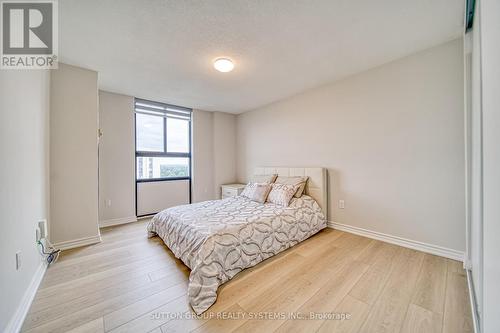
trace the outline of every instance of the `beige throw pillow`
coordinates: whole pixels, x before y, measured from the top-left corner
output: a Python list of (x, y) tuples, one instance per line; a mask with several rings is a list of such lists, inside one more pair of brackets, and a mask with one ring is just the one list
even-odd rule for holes
[(271, 184), (269, 183), (274, 183), (278, 175), (277, 174), (273, 174), (271, 175), (253, 175), (251, 178), (250, 182), (253, 183), (266, 183)]
[(298, 198), (301, 197), (304, 191), (308, 178), (308, 176), (294, 176), (290, 177), (278, 176), (275, 182), (277, 184), (298, 185), (297, 192), (293, 195)]
[(287, 207), (297, 190), (300, 185), (295, 185), (279, 184), (275, 183), (271, 184), (272, 188), (268, 196), (267, 200), (268, 202)]
[(264, 203), (266, 200), (271, 189), (271, 185), (266, 183), (248, 183), (246, 187), (244, 189), (241, 194), (241, 196), (247, 197), (249, 199), (260, 203)]

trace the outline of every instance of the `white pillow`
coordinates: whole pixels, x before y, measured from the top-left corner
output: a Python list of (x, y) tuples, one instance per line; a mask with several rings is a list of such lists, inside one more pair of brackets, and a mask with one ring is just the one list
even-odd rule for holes
[(268, 202), (287, 207), (294, 195), (297, 191), (300, 185), (299, 184), (295, 185), (281, 184), (275, 183), (270, 185), (272, 188), (267, 198)]
[(298, 198), (301, 197), (304, 191), (308, 177), (309, 176), (294, 176), (290, 177), (278, 176), (274, 183), (277, 183), (291, 185), (298, 185), (298, 188), (294, 196)]
[(246, 197), (251, 200), (261, 203), (265, 202), (269, 193), (271, 189), (271, 185), (267, 183), (248, 183), (246, 187), (244, 189), (241, 194), (241, 196)]

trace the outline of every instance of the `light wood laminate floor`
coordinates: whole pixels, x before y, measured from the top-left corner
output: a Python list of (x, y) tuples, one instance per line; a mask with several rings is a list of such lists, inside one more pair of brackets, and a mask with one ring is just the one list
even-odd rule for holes
[[(101, 229), (103, 243), (62, 252), (58, 262), (48, 269), (23, 326), (23, 331), (32, 332), (224, 332), (446, 332), (472, 332), (472, 325), (465, 272), (459, 262), (335, 230), (327, 229), (300, 244), (241, 273), (220, 288), (217, 301), (202, 318), (191, 317), (186, 294), (189, 271), (168, 249), (158, 237), (148, 239), (145, 232), (146, 221), (126, 225)], [(313, 312), (317, 317), (305, 320), (291, 319), (299, 314), (308, 315)], [(330, 312), (336, 316), (326, 317)], [(342, 315), (348, 319), (339, 320)]]

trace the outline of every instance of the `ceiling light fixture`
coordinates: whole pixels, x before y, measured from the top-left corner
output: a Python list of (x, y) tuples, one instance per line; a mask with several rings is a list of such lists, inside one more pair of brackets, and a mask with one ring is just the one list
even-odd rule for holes
[(213, 64), (215, 69), (223, 73), (232, 71), (234, 68), (234, 64), (231, 59), (225, 58), (216, 58)]

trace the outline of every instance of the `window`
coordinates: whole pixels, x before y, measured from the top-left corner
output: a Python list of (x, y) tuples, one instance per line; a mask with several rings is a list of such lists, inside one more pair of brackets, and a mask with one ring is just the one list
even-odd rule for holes
[(137, 151), (144, 152), (164, 152), (164, 121), (163, 117), (137, 113), (136, 116), (136, 140), (137, 138), (136, 147)]
[(137, 157), (137, 180), (146, 179), (154, 179), (177, 178), (189, 178), (189, 165), (190, 163), (189, 158), (167, 157)]
[(180, 119), (171, 118), (167, 120), (167, 148), (169, 152), (185, 153), (189, 153), (189, 121)]
[(186, 108), (148, 101), (140, 99), (135, 99), (136, 140), (136, 176), (137, 182), (146, 181), (155, 181), (179, 179), (190, 179), (191, 153), (191, 142), (190, 138), (191, 118), (191, 110)]

